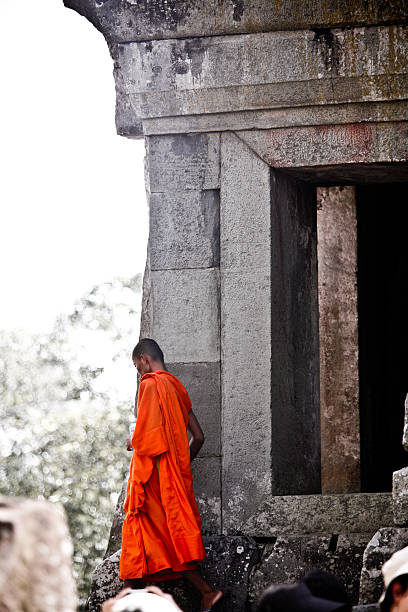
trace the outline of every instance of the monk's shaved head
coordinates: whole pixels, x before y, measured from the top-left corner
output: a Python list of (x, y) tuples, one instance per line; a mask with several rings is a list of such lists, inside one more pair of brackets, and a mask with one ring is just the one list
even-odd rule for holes
[(160, 362), (164, 364), (164, 356), (162, 351), (160, 347), (157, 342), (152, 339), (146, 338), (142, 338), (138, 343), (133, 350), (132, 356), (132, 360), (139, 359), (143, 355), (148, 355), (155, 361)]

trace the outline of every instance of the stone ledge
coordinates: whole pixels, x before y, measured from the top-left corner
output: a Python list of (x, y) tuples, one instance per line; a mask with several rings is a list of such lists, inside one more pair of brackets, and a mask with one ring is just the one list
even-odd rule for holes
[(268, 164), (274, 168), (326, 166), (345, 164), (372, 164), (377, 163), (404, 162), (408, 161), (408, 141), (406, 137), (408, 126), (408, 122), (388, 122), (386, 123), (374, 123), (315, 126), (266, 130), (242, 131), (236, 133), (248, 146)]
[[(389, 102), (364, 102), (288, 108), (284, 109), (258, 110), (208, 114), (204, 115), (188, 115), (149, 119), (143, 119), (143, 127), (145, 136), (151, 135), (221, 131), (236, 131), (252, 129), (263, 129), (293, 127), (302, 127), (316, 125), (334, 125), (361, 122), (359, 123), (376, 122), (399, 121), (408, 120), (408, 103), (404, 100)], [(133, 133), (127, 133), (124, 123), (120, 133), (126, 136), (132, 137)]]
[(102, 33), (109, 42), (116, 42), (213, 35), (249, 33), (262, 31), (310, 28), (326, 28), (330, 26), (344, 27), (353, 25), (406, 22), (406, 5), (404, 0), (393, 0), (393, 2), (368, 2), (360, 0), (336, 2), (335, 4), (330, 0), (305, 0), (301, 2), (294, 0), (245, 0), (245, 2), (219, 2), (219, 0), (176, 0), (166, 3), (161, 0), (104, 0), (97, 2), (93, 0), (64, 0), (65, 6), (73, 9), (85, 17)]
[(378, 601), (383, 589), (383, 582), (381, 572), (381, 568), (384, 562), (388, 560), (392, 554), (408, 545), (408, 529), (392, 527), (388, 528), (379, 528), (368, 544), (364, 553), (363, 566), (361, 573), (359, 603), (362, 604), (370, 604)]
[[(125, 96), (138, 118), (146, 118), (228, 112), (254, 109), (283, 108), (353, 102), (407, 99), (406, 81), (408, 28), (401, 26), (357, 28), (347, 30), (331, 30), (328, 38), (309, 30), (290, 32), (275, 32), (229, 37), (211, 37), (173, 41), (169, 40), (121, 44), (115, 52), (115, 74), (118, 97)], [(372, 51), (379, 46), (383, 49), (381, 56)]]
[(286, 534), (297, 535), (305, 534), (346, 533), (374, 533), (381, 527), (393, 526), (393, 520), (392, 493), (355, 493), (357, 494), (277, 496), (272, 496), (257, 509), (257, 513), (244, 524), (241, 529), (247, 536), (272, 537)]
[(393, 502), (394, 520), (395, 524), (403, 526), (408, 524), (408, 466), (393, 473), (393, 489), (392, 496)]

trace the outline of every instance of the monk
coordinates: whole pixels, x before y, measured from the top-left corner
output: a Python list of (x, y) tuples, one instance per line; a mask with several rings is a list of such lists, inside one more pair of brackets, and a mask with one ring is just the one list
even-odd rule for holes
[[(193, 491), (190, 463), (198, 453), (204, 441), (204, 436), (200, 425), (191, 408), (191, 403), (187, 391), (179, 380), (165, 369), (163, 352), (153, 339), (141, 339), (133, 350), (132, 359), (141, 377), (139, 388), (136, 426), (130, 442), (134, 450), (132, 458), (124, 510), (126, 514), (122, 532), (122, 547), (120, 563), (120, 575), (127, 585), (133, 585), (134, 579), (141, 579), (146, 583), (158, 582), (184, 577), (192, 583), (201, 593), (201, 611), (209, 611), (222, 596), (222, 591), (212, 589), (202, 578), (197, 565), (205, 556), (201, 533), (201, 521)], [(188, 441), (187, 430), (191, 433), (191, 442)]]

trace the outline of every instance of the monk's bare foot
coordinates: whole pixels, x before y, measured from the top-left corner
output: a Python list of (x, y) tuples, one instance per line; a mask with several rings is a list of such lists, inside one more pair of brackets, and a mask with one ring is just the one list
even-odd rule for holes
[(206, 611), (211, 610), (214, 605), (222, 598), (223, 594), (222, 590), (212, 590), (203, 594), (201, 601), (201, 606), (200, 611)]

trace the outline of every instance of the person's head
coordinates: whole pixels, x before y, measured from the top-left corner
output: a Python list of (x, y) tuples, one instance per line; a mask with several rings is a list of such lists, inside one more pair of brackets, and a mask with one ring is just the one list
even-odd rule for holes
[(344, 603), (346, 610), (351, 612), (352, 606), (351, 598), (343, 584), (335, 575), (327, 571), (316, 568), (314, 568), (307, 573), (301, 581), (305, 584), (314, 596), (325, 599)]
[(384, 584), (384, 592), (380, 599), (380, 604), (382, 612), (387, 612), (398, 607), (398, 612), (408, 612), (408, 546), (394, 553), (388, 561), (383, 564), (382, 569)]
[(164, 369), (164, 358), (163, 353), (156, 341), (148, 338), (143, 338), (138, 343), (133, 350), (132, 355), (132, 360), (140, 375), (143, 376), (144, 374), (154, 372), (158, 370)]
[(127, 589), (119, 593), (117, 597), (106, 602), (102, 607), (102, 612), (182, 612), (175, 602), (172, 596), (163, 592), (161, 589), (154, 585), (152, 585), (140, 590), (135, 590)]
[(265, 590), (260, 599), (255, 612), (332, 612), (345, 609), (343, 603), (314, 596), (304, 583), (292, 585), (274, 585)]

